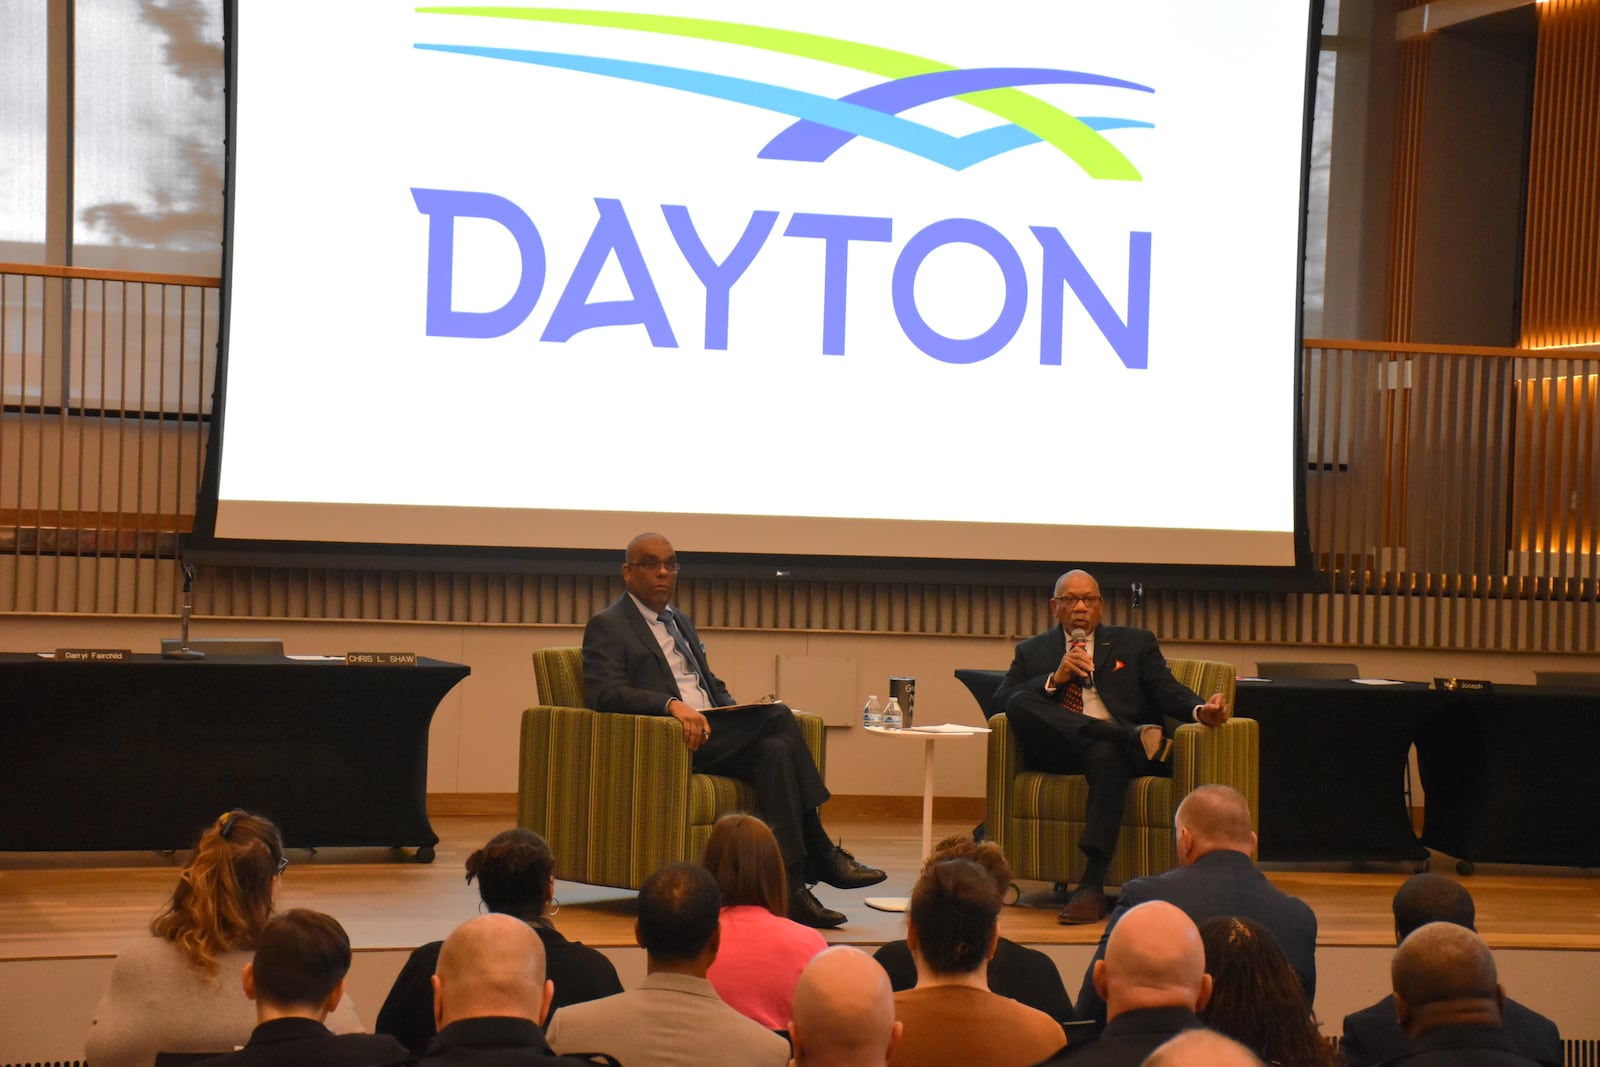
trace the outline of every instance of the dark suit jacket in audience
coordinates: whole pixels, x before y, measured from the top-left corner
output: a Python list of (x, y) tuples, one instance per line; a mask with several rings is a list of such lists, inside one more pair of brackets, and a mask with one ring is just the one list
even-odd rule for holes
[[(1342, 1062), (1348, 1067), (1370, 1067), (1407, 1054), (1411, 1049), (1411, 1043), (1399, 1025), (1395, 1011), (1394, 997), (1390, 995), (1370, 1007), (1345, 1016), (1340, 1046)], [(1517, 1050), (1524, 1056), (1548, 1067), (1562, 1067), (1564, 1056), (1559, 1032), (1555, 1022), (1507, 997), (1504, 1004), (1503, 1027)]]
[(255, 1027), (246, 1045), (239, 1050), (204, 1062), (215, 1067), (302, 1067), (313, 1064), (323, 1067), (393, 1067), (407, 1063), (406, 1048), (392, 1037), (369, 1034), (335, 1035), (315, 1019), (291, 1017), (267, 1021)]
[(1137, 1067), (1158, 1047), (1181, 1031), (1203, 1027), (1202, 1023), (1192, 1010), (1174, 1007), (1144, 1009), (1125, 1012), (1110, 1021), (1097, 1039), (1079, 1044), (1070, 1044), (1053, 1058), (1044, 1061), (1044, 1065), (1069, 1065), (1073, 1067)]
[[(1044, 953), (1015, 943), (1003, 937), (998, 942), (996, 954), (989, 963), (987, 975), (989, 990), (1043, 1012), (1059, 1022), (1068, 1022), (1074, 1019), (1072, 1004), (1055, 963)], [(914, 988), (917, 980), (916, 965), (905, 940), (886, 943), (873, 956), (889, 975), (893, 989), (897, 992)]]
[(1428, 1032), (1418, 1039), (1410, 1053), (1390, 1062), (1396, 1067), (1533, 1067), (1537, 1063), (1521, 1055), (1501, 1026), (1445, 1026)]
[[(1126, 883), (1102, 936), (1094, 960), (1103, 959), (1110, 934), (1120, 917), (1137, 904), (1153, 900), (1167, 901), (1184, 911), (1197, 925), (1208, 918), (1223, 915), (1247, 917), (1259, 923), (1271, 933), (1306, 991), (1308, 1011), (1314, 1004), (1316, 982), (1315, 951), (1318, 924), (1314, 912), (1306, 903), (1275, 888), (1258, 869), (1247, 854), (1231, 850), (1217, 850), (1202, 856), (1191, 865), (1178, 867), (1157, 876), (1133, 879)], [(1092, 984), (1093, 960), (1086, 971), (1075, 1008), (1081, 1019), (1104, 1018), (1105, 1006)]]
[[(374, 1029), (379, 1033), (393, 1035), (409, 1049), (413, 1060), (422, 1056), (436, 1033), (433, 1012), (433, 992), (431, 982), (443, 942), (438, 940), (418, 947), (404, 965), (379, 1012)], [(552, 927), (534, 924), (546, 953), (546, 974), (555, 985), (552, 1013), (564, 1005), (592, 1000), (622, 992), (623, 987), (610, 960), (592, 947), (568, 940)]]
[(427, 1054), (420, 1062), (423, 1067), (521, 1067), (525, 1065), (577, 1067), (596, 1063), (617, 1065), (611, 1057), (558, 1056), (551, 1050), (540, 1027), (529, 1019), (509, 1017), (482, 1017), (459, 1020), (445, 1027), (431, 1042)]

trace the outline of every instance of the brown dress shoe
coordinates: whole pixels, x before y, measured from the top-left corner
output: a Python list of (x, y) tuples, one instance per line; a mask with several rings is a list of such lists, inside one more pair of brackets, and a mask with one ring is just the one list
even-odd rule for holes
[(1071, 895), (1065, 905), (1058, 913), (1058, 923), (1065, 925), (1078, 925), (1092, 923), (1105, 919), (1109, 911), (1108, 901), (1102, 889), (1096, 886), (1080, 885)]

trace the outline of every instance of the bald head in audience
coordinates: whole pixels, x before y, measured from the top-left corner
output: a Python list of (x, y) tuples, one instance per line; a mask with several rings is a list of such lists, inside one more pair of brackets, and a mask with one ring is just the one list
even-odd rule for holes
[(789, 1030), (796, 1067), (883, 1067), (899, 1041), (903, 1023), (896, 1021), (892, 989), (886, 972), (874, 959), (854, 947), (836, 946), (817, 954), (803, 971), (795, 991)]
[(1149, 901), (1127, 911), (1111, 932), (1104, 959), (1094, 962), (1093, 979), (1095, 988), (1106, 1002), (1108, 1022), (1124, 1012), (1157, 1007), (1182, 1007), (1199, 1013), (1210, 999), (1211, 978), (1205, 971), (1204, 948), (1197, 928), (1184, 912), (1165, 901)]
[(457, 927), (443, 943), (433, 979), (435, 1020), (438, 1030), (458, 1020), (485, 1017), (516, 1017), (542, 1024), (547, 1017), (555, 986), (547, 980), (544, 948), (538, 936), (528, 924), (510, 915), (494, 913), (480, 916)]
[(1392, 959), (1391, 972), (1398, 1021), (1413, 1041), (1429, 1031), (1444, 1026), (1469, 1025), (1500, 1025), (1502, 1018), (1503, 994), (1492, 955), (1477, 933), (1451, 922), (1437, 922), (1422, 926), (1406, 937)]
[(1226, 1036), (1209, 1029), (1194, 1029), (1185, 1031), (1167, 1041), (1143, 1061), (1142, 1067), (1263, 1067), (1262, 1061), (1248, 1048)]
[(1180, 865), (1189, 865), (1208, 853), (1226, 849), (1253, 856), (1257, 845), (1257, 836), (1252, 827), (1251, 813), (1246, 798), (1236, 790), (1224, 785), (1203, 785), (1188, 793), (1180, 803), (1174, 817), (1174, 824), (1177, 831), (1177, 849)]

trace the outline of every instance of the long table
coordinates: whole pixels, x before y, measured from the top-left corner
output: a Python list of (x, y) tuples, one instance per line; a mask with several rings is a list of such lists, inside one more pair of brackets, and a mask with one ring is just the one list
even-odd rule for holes
[[(1600, 692), (1548, 687), (1499, 685), (1488, 691), (1438, 691), (1419, 683), (1373, 687), (1347, 681), (1239, 682), (1238, 713), (1257, 719), (1261, 727), (1261, 859), (1266, 860), (1425, 860), (1431, 848), (1465, 863), (1491, 862), (1588, 867), (1600, 866), (1600, 793), (1590, 785), (1596, 751), (1600, 751)], [(1421, 838), (1414, 834), (1402, 784), (1410, 745), (1415, 745), (1425, 805)]]
[(1260, 732), (1260, 800), (1259, 857), (1265, 861), (1424, 861), (1430, 855), (1415, 833), (1404, 791), (1404, 774), (1412, 744), (1424, 726), (1445, 709), (1437, 694), (1421, 683), (1371, 687), (1350, 681), (1299, 680), (1238, 681), (1237, 714), (1258, 720)]
[(257, 811), (275, 819), (290, 847), (374, 845), (417, 848), (417, 859), (430, 862), (438, 839), (426, 815), (428, 728), (440, 699), (471, 670), (464, 665), (422, 658), (416, 666), (346, 666), (342, 662), (218, 656), (182, 662), (144, 654), (122, 663), (58, 662), (29, 654), (4, 653), (0, 663), (0, 851), (168, 850), (192, 847), (199, 831), (232, 806)]

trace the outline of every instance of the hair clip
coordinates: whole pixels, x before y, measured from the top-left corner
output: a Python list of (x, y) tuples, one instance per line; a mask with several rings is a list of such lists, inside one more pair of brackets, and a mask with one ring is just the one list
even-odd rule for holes
[(226, 813), (222, 819), (222, 823), (219, 829), (219, 836), (225, 839), (229, 839), (234, 824), (240, 814), (237, 810)]

